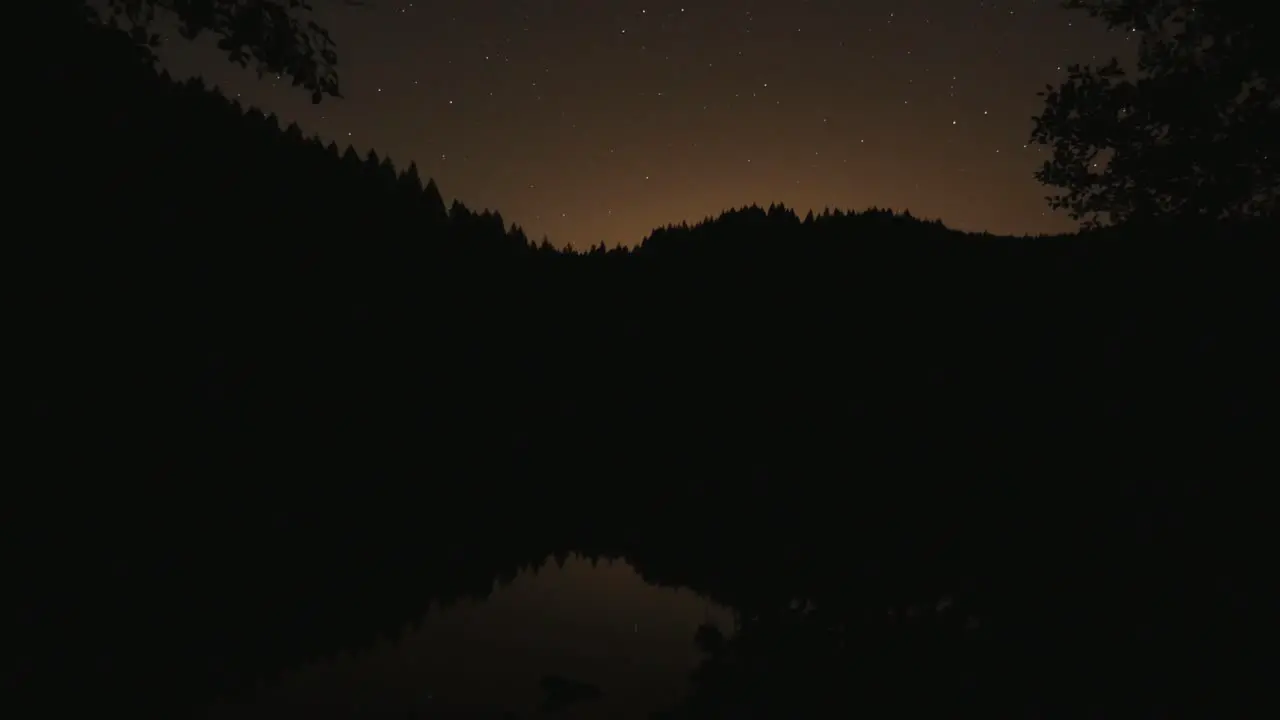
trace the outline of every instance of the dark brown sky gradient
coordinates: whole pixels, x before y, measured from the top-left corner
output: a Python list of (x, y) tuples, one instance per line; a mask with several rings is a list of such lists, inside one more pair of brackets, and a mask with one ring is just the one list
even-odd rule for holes
[(1066, 64), (1128, 57), (1136, 42), (1050, 0), (981, 3), (976, 0), (903, 0), (898, 2), (717, 0), (373, 0), (365, 7), (345, 8), (336, 0), (313, 0), (338, 43), (344, 98), (312, 106), (305, 92), (236, 69), (205, 45), (174, 44), (165, 50), (167, 66), (180, 75), (200, 74), (246, 102), (300, 124), (305, 132), (392, 157), (400, 168), (415, 160), (424, 176), (435, 177), (447, 199), (458, 198), (474, 209), (495, 208), (536, 238), (546, 233), (556, 245), (634, 244), (656, 226), (713, 215), (733, 206), (780, 201), (799, 209), (880, 207), (903, 208), (962, 229), (1021, 234), (1074, 229), (1073, 222), (1046, 209), (1043, 189), (1032, 178), (1043, 151), (1025, 145), (1044, 84), (1060, 81)]

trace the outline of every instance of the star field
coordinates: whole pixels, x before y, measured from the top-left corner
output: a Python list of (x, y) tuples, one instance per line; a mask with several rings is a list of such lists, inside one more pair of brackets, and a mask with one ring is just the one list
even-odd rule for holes
[(1033, 175), (1045, 151), (1027, 142), (1040, 90), (1063, 79), (1067, 64), (1129, 59), (1137, 40), (1050, 1), (900, 0), (893, 2), (719, 0), (655, 2), (620, 0), (383, 0), (349, 8), (334, 0), (315, 0), (318, 18), (338, 43), (343, 98), (312, 105), (306, 92), (232, 66), (206, 42), (168, 44), (163, 60), (176, 75), (198, 74), (232, 94), (326, 139), (392, 158), (400, 168), (415, 160), (424, 176), (435, 177), (447, 201), (457, 197), (473, 209), (493, 208), (537, 238), (545, 234), (557, 245), (634, 244), (656, 226), (696, 220), (748, 203), (783, 202), (802, 213), (808, 209), (890, 207), (963, 229), (1017, 234), (1074, 230), (1072, 221), (1048, 209)]

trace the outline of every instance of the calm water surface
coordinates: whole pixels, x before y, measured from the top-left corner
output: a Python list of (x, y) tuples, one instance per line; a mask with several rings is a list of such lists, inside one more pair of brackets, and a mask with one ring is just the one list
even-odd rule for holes
[(281, 683), (250, 705), (215, 707), (210, 720), (240, 720), (323, 715), (354, 710), (372, 714), (452, 711), (510, 711), (521, 717), (533, 715), (545, 696), (539, 684), (544, 675), (557, 675), (598, 686), (601, 696), (568, 707), (560, 717), (640, 718), (675, 704), (688, 688), (689, 675), (702, 657), (693, 640), (698, 626), (709, 620), (728, 632), (732, 625), (731, 612), (687, 590), (648, 585), (626, 562), (601, 560), (595, 565), (585, 557), (571, 556), (560, 566), (552, 560), (536, 571), (522, 571), (511, 584), (497, 588), (485, 601), (428, 609), (419, 625), (395, 641), (385, 641), (356, 655), (339, 654), (286, 674)]

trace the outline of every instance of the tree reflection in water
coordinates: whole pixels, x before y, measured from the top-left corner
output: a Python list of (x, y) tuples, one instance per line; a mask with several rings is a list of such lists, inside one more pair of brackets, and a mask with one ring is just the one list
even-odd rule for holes
[(488, 596), (439, 604), (389, 636), (357, 652), (330, 654), (284, 675), (270, 690), (234, 704), (223, 704), (212, 713), (212, 720), (278, 720), (285, 717), (365, 717), (393, 711), (400, 717), (525, 717), (548, 714), (558, 717), (644, 718), (679, 701), (701, 656), (691, 640), (702, 623), (731, 627), (731, 613), (688, 590), (650, 584), (622, 559), (560, 551), (516, 571), (499, 573)]

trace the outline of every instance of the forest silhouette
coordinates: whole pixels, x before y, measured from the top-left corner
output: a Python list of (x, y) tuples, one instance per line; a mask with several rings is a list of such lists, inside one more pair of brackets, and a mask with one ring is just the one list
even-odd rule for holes
[(17, 467), (12, 496), (24, 662), (17, 676), (52, 715), (89, 695), (102, 707), (168, 717), (253, 688), (311, 656), (362, 647), (380, 634), (401, 632), (430, 602), (488, 595), (497, 580), (571, 551), (629, 560), (653, 583), (689, 587), (738, 611), (736, 635), (698, 634), (708, 656), (678, 717), (803, 717), (892, 704), (900, 712), (983, 710), (1010, 715), (1126, 709), (1141, 717), (1233, 702), (1252, 679), (1242, 662), (1258, 613), (1264, 514), (1259, 494), (1273, 466), (1277, 307), (1274, 218), (1146, 217), (1061, 237), (1007, 237), (963, 232), (892, 210), (797, 212), (777, 204), (657, 229), (633, 247), (553, 248), (492, 211), (445, 203), (436, 184), (388, 158), (327, 144), (202, 84), (158, 73), (129, 37), (92, 23), (67, 26), (68, 52), (42, 70), (66, 92), (51, 93), (46, 161), (22, 171), (53, 207), (15, 246)]

